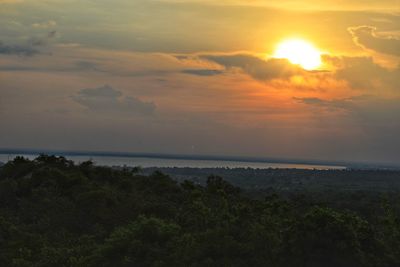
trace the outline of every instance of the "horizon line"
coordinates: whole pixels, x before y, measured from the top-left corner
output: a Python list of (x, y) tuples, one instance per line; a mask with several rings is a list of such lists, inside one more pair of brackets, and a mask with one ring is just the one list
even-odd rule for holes
[(34, 149), (0, 148), (0, 154), (27, 154), (38, 155), (43, 154), (63, 156), (94, 156), (103, 157), (112, 156), (116, 157), (137, 158), (141, 157), (146, 158), (171, 159), (182, 160), (213, 160), (228, 161), (247, 162), (270, 163), (284, 163), (289, 164), (312, 165), (337, 167), (354, 168), (399, 169), (400, 165), (389, 163), (345, 161), (305, 159), (283, 158), (268, 157), (244, 156), (213, 155), (201, 154), (181, 154), (167, 153), (145, 152), (132, 152), (110, 151), (98, 151), (80, 150)]

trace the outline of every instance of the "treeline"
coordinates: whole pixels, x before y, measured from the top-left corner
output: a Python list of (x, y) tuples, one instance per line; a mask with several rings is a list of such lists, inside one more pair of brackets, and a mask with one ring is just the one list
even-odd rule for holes
[(400, 216), (391, 203), (382, 198), (373, 218), (366, 218), (356, 211), (329, 207), (293, 198), (283, 198), (275, 194), (269, 194), (256, 199), (243, 194), (240, 189), (216, 176), (210, 176), (204, 186), (188, 181), (178, 182), (157, 171), (149, 176), (141, 175), (137, 169), (117, 169), (95, 166), (89, 161), (77, 165), (65, 158), (42, 155), (32, 161), (20, 157), (0, 167), (0, 266), (211, 266), (288, 266), (311, 267), (322, 266), (331, 267), (350, 266), (400, 266)]
[(332, 169), (328, 170), (308, 169), (276, 169), (272, 168), (266, 169), (240, 168), (191, 168), (164, 167), (160, 168), (144, 168), (143, 173), (149, 174), (158, 170), (180, 181), (189, 179), (204, 185), (209, 175), (217, 175), (222, 177), (232, 184), (247, 190), (263, 190), (271, 188), (280, 192), (287, 192), (300, 191), (317, 192), (332, 189), (336, 191), (346, 192), (351, 191), (389, 192), (400, 193), (400, 170), (386, 170), (380, 169), (374, 170), (352, 169)]

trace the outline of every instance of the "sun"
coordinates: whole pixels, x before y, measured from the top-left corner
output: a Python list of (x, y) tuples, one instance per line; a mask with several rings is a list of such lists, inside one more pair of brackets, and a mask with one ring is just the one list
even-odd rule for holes
[(273, 57), (278, 58), (284, 58), (289, 60), (292, 64), (296, 64), (307, 70), (312, 70), (316, 69), (321, 66), (322, 62), (321, 61), (321, 52), (310, 43), (306, 41), (298, 39), (288, 40), (284, 41), (278, 45)]

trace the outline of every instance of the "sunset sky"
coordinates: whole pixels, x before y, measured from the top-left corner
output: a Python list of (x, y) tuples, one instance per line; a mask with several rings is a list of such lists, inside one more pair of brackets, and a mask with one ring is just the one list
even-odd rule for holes
[[(222, 155), (397, 163), (400, 159), (400, 0), (394, 0), (300, 0), (296, 1), (240, 0), (157, 0), (0, 0), (0, 148), (141, 152), (181, 154)], [(310, 45), (321, 59), (321, 65), (309, 68), (291, 63), (289, 56), (277, 56), (277, 51), (289, 40), (299, 40)], [(311, 55), (293, 47), (308, 63)]]

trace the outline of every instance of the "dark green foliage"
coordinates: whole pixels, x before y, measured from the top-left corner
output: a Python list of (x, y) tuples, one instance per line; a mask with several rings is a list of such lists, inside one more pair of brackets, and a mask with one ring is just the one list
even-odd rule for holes
[(340, 213), (327, 208), (314, 207), (292, 225), (287, 234), (285, 245), (286, 246), (287, 260), (293, 266), (355, 266), (377, 266), (373, 263), (377, 257), (382, 258), (379, 254), (380, 248), (379, 244), (376, 240), (371, 226), (365, 221), (355, 215), (346, 213)]
[[(351, 211), (341, 208), (341, 204), (329, 208), (303, 195), (282, 198), (276, 194), (264, 195), (264, 199), (247, 197), (238, 189), (216, 175), (209, 177), (204, 187), (187, 180), (179, 184), (164, 174), (156, 172), (149, 176), (140, 175), (137, 168), (133, 170), (124, 169), (120, 170), (96, 166), (90, 161), (76, 165), (62, 157), (43, 155), (32, 161), (19, 157), (0, 168), (0, 266), (110, 266), (278, 266), (328, 266), (342, 267), (381, 266), (400, 266), (400, 225), (398, 209), (393, 203), (393, 197), (379, 199), (379, 206), (358, 205), (363, 202), (368, 203), (368, 196), (359, 193), (351, 196), (358, 204)], [(344, 202), (339, 194), (336, 202)]]
[(169, 223), (163, 220), (152, 217), (139, 216), (135, 221), (123, 227), (119, 227), (112, 231), (109, 237), (105, 239), (104, 244), (100, 245), (93, 255), (91, 262), (98, 266), (153, 266), (172, 266), (174, 263), (174, 256), (180, 237), (180, 227), (173, 223)]

